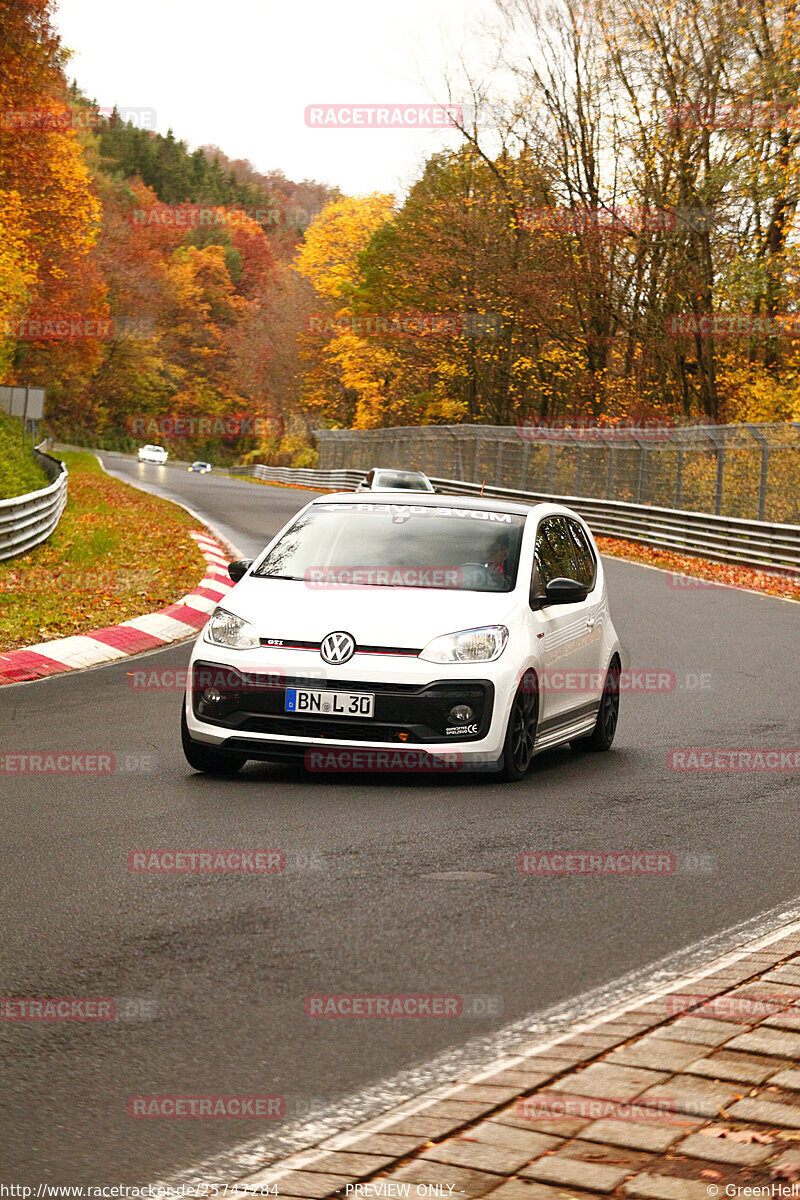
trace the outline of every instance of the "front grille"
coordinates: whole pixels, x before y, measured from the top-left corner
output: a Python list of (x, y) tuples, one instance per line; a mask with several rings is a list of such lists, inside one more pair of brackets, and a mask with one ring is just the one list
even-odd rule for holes
[[(214, 684), (219, 697), (210, 702), (202, 696), (210, 681), (220, 678), (220, 668), (198, 662), (194, 669), (192, 694), (195, 715), (201, 720), (238, 733), (258, 733), (289, 737), (307, 737), (322, 741), (349, 740), (391, 743), (462, 742), (475, 741), (485, 736), (491, 721), (494, 693), (493, 685), (486, 680), (438, 681), (428, 685), (378, 683), (350, 680), (323, 681), (300, 677), (279, 678), (275, 675), (243, 675), (228, 668), (223, 669), (224, 687)], [(287, 687), (314, 688), (375, 694), (373, 719), (329, 717), (285, 712), (285, 691)], [(475, 730), (465, 733), (466, 726), (453, 726), (448, 713), (457, 704), (468, 704), (475, 714), (469, 724)], [(446, 728), (458, 728), (462, 732), (447, 734)]]
[[(418, 657), (422, 648), (414, 648), (390, 646), (366, 645), (356, 645), (354, 654), (380, 655), (410, 657)], [(274, 648), (284, 650), (313, 650), (320, 651), (322, 642), (291, 639), (281, 639), (261, 637), (260, 641), (261, 647)]]

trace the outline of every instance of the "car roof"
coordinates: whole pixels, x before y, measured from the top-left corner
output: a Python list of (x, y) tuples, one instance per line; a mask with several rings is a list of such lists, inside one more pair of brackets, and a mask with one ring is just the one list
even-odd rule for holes
[[(536, 504), (530, 505), (508, 500), (501, 500), (483, 496), (456, 496), (423, 492), (413, 494), (419, 498), (407, 502), (433, 507), (456, 508), (481, 511), (500, 512), (528, 516), (534, 508), (553, 508), (558, 507), (540, 502)], [(316, 498), (311, 504), (329, 503), (372, 504), (398, 505), (398, 491), (385, 490), (366, 493), (344, 492), (330, 494)]]
[(372, 469), (375, 474), (391, 474), (420, 477), (421, 476), (426, 477), (423, 471), (398, 468), (382, 468), (378, 467)]

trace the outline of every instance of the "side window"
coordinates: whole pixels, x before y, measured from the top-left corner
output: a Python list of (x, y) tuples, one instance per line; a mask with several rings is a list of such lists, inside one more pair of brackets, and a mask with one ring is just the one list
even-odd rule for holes
[(578, 523), (568, 519), (567, 523), (574, 546), (574, 555), (576, 562), (577, 573), (575, 577), (591, 591), (595, 585), (597, 574), (597, 565), (594, 553), (583, 529)]
[(574, 545), (564, 517), (550, 517), (543, 520), (539, 525), (534, 554), (534, 577), (532, 581), (532, 595), (542, 595), (547, 584), (557, 577), (575, 578), (578, 569), (575, 560)]

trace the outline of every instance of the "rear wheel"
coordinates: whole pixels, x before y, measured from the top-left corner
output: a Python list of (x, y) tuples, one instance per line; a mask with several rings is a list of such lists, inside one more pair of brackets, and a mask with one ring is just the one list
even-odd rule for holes
[(531, 671), (523, 677), (511, 708), (503, 749), (502, 764), (500, 771), (501, 778), (505, 781), (518, 781), (526, 775), (533, 758), (539, 708), (538, 682), (535, 673)]
[(186, 760), (194, 770), (214, 775), (231, 776), (237, 773), (244, 765), (247, 760), (244, 755), (225, 753), (190, 738), (184, 707), (181, 716), (181, 734), (183, 750)]
[(574, 740), (570, 743), (574, 749), (599, 752), (608, 751), (614, 740), (619, 714), (619, 698), (621, 665), (619, 659), (615, 654), (608, 669), (594, 729), (588, 736)]

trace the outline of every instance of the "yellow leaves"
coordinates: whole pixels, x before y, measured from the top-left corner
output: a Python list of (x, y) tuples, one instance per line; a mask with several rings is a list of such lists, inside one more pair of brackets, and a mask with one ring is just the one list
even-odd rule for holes
[(724, 414), (726, 420), (760, 422), (800, 420), (800, 381), (790, 374), (784, 379), (745, 366), (721, 369), (719, 379), (721, 391), (728, 396)]
[(351, 290), (358, 278), (357, 260), (375, 231), (390, 217), (394, 204), (394, 197), (387, 194), (375, 193), (367, 196), (347, 197), (327, 205), (306, 231), (305, 241), (297, 257), (297, 267), (301, 274), (310, 280), (319, 294), (329, 299), (343, 298)]
[(30, 245), (30, 230), (27, 223), (21, 197), (17, 191), (0, 191), (0, 322), (10, 320), (22, 310), (35, 278), (35, 264)]

